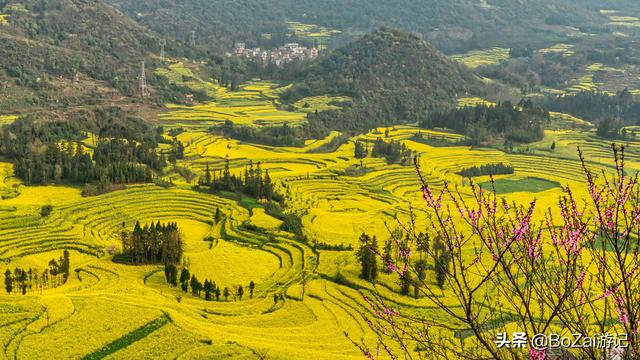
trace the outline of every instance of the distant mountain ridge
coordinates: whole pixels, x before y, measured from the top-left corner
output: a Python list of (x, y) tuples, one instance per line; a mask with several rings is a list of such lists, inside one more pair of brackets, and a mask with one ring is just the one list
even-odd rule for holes
[(422, 34), (429, 42), (447, 53), (460, 52), (473, 48), (482, 48), (496, 46), (511, 47), (516, 46), (545, 47), (555, 42), (562, 42), (563, 38), (546, 30), (540, 31), (548, 22), (578, 27), (588, 24), (597, 24), (605, 20), (592, 5), (582, 4), (577, 0), (186, 0), (182, 1), (160, 0), (107, 0), (144, 25), (165, 36), (187, 40), (191, 31), (196, 31), (201, 42), (215, 43), (222, 47), (229, 46), (235, 40), (266, 44), (261, 35), (268, 33), (272, 35), (266, 43), (281, 41), (287, 36), (286, 21), (290, 20), (310, 24), (315, 24), (337, 29), (344, 33), (338, 40), (343, 41), (349, 36), (354, 38), (382, 26), (388, 26)]

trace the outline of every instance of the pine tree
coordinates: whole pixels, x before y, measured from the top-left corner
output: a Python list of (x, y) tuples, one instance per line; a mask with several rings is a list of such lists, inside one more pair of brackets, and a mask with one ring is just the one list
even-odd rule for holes
[(63, 276), (63, 282), (66, 283), (68, 279), (70, 270), (70, 254), (68, 250), (64, 250), (63, 255), (61, 267), (62, 272)]
[(189, 270), (185, 268), (183, 268), (181, 272), (180, 278), (180, 282), (181, 286), (183, 292), (187, 292), (189, 284), (190, 276)]
[(22, 270), (21, 272), (20, 270), (19, 283), (19, 288), (21, 289), (22, 295), (26, 295), (27, 289), (27, 276), (26, 272)]
[(400, 273), (400, 282), (401, 294), (405, 296), (409, 294), (410, 290), (411, 282), (411, 276), (409, 271), (405, 270)]
[(226, 286), (223, 291), (223, 296), (225, 300), (225, 302), (228, 301), (228, 298), (230, 295), (229, 289)]
[(219, 208), (216, 208), (214, 219), (216, 223), (219, 223), (222, 218), (222, 216), (221, 212)]
[(204, 184), (206, 185), (210, 185), (211, 183), (211, 175), (208, 162), (206, 164), (205, 173), (205, 177)]
[(195, 274), (193, 274), (190, 281), (190, 285), (192, 292), (193, 295), (199, 297), (202, 287), (202, 285), (197, 278)]
[(239, 288), (238, 286), (237, 295), (240, 301), (241, 301), (244, 294), (244, 290), (242, 286), (240, 284)]
[(250, 299), (252, 299), (255, 287), (255, 284), (252, 280), (249, 284), (248, 289), (249, 287), (250, 295)]
[(364, 145), (362, 141), (359, 140), (355, 142), (355, 146), (354, 155), (356, 159), (362, 159), (367, 157), (367, 150)]
[[(420, 259), (415, 262), (415, 271), (419, 282), (422, 283), (426, 280), (427, 261)], [(417, 298), (419, 297), (419, 286), (415, 286), (414, 289), (414, 297)]]
[(5, 272), (5, 289), (9, 294), (12, 293), (13, 289), (13, 280), (11, 271), (8, 268)]
[(223, 182), (227, 190), (232, 191), (233, 187), (231, 175), (230, 171), (229, 156), (227, 155), (225, 159), (224, 171), (223, 176)]
[(205, 293), (205, 300), (210, 302), (211, 298), (212, 287), (210, 282), (207, 278), (204, 283), (203, 289)]
[(357, 255), (359, 260), (361, 264), (361, 278), (372, 282), (376, 280), (377, 276), (377, 266), (376, 255), (375, 251), (377, 248), (377, 244), (376, 237), (370, 238), (367, 234), (363, 233), (360, 238), (361, 245), (358, 251)]

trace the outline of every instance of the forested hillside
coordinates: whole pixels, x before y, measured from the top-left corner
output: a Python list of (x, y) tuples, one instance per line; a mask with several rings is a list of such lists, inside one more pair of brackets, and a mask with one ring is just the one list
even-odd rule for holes
[[(53, 108), (79, 104), (91, 104), (109, 98), (139, 94), (138, 79), (142, 59), (147, 59), (149, 69), (153, 62), (152, 53), (158, 53), (158, 40), (153, 33), (145, 29), (114, 8), (100, 1), (62, 0), (36, 0), (14, 1), (0, 0), (0, 14), (4, 14), (5, 22), (0, 22), (0, 87), (4, 94), (0, 99), (0, 111), (39, 107)], [(150, 85), (157, 80), (148, 74)], [(161, 89), (165, 93), (171, 89)]]
[[(197, 31), (201, 43), (217, 43), (228, 47), (234, 40), (246, 40), (252, 43), (270, 43), (279, 41), (286, 33), (285, 21), (289, 20), (335, 28), (349, 35), (357, 35), (382, 26), (390, 26), (422, 34), (431, 43), (446, 52), (458, 52), (472, 48), (521, 45), (540, 46), (551, 41), (562, 41), (558, 36), (539, 30), (549, 23), (580, 27), (588, 22), (597, 23), (601, 18), (597, 12), (573, 1), (565, 0), (528, 0), (515, 2), (510, 0), (477, 1), (473, 0), (350, 0), (346, 1), (282, 0), (212, 0), (190, 0), (178, 2), (151, 0), (107, 0), (119, 7), (133, 18), (156, 31), (170, 37), (187, 40), (192, 30)], [(262, 35), (267, 33), (274, 35), (265, 42)]]
[(457, 97), (478, 89), (479, 81), (467, 68), (447, 58), (434, 48), (414, 35), (393, 29), (382, 28), (334, 52), (329, 56), (294, 74), (291, 80), (295, 85), (282, 96), (286, 101), (293, 102), (302, 98), (320, 95), (350, 96), (354, 99), (353, 106), (337, 111), (327, 111), (317, 114), (310, 114), (311, 121), (322, 122), (328, 129), (357, 130), (369, 129), (381, 125), (406, 121), (414, 122), (424, 117), (428, 112), (453, 107)]

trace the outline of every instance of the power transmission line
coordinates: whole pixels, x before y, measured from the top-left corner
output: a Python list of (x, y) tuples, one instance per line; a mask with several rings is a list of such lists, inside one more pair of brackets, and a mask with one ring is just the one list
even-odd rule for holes
[(162, 61), (164, 61), (165, 57), (165, 52), (166, 40), (164, 39), (160, 39), (159, 43), (161, 52), (160, 55)]

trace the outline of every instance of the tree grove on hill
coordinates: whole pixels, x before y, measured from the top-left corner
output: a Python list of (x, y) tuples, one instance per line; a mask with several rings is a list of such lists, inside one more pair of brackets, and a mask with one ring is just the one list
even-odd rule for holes
[(183, 252), (183, 243), (181, 233), (176, 223), (171, 223), (163, 224), (158, 221), (156, 224), (152, 223), (143, 227), (137, 221), (133, 231), (129, 231), (124, 228), (120, 233), (120, 238), (122, 245), (122, 254), (127, 261), (134, 264), (154, 264), (158, 263), (171, 264), (176, 264), (180, 262)]
[[(548, 207), (539, 209), (536, 200), (527, 205), (512, 203), (472, 184), (467, 192), (446, 184), (437, 192), (420, 176), (425, 207), (432, 214), (422, 224), (414, 215), (404, 228), (409, 235), (409, 245), (394, 241), (399, 258), (388, 265), (401, 276), (407, 276), (419, 295), (428, 301), (449, 321), (438, 323), (417, 317), (413, 311), (403, 313), (377, 294), (363, 296), (371, 308), (367, 319), (378, 336), (379, 343), (369, 344), (352, 340), (365, 355), (374, 353), (376, 347), (385, 347), (393, 359), (403, 357), (391, 349), (397, 349), (411, 358), (448, 359), (452, 358), (546, 359), (556, 355), (547, 349), (502, 347), (496, 340), (504, 333), (510, 341), (514, 323), (527, 340), (538, 334), (558, 333), (559, 337), (575, 334), (625, 334), (626, 338), (618, 337), (627, 346), (614, 348), (582, 346), (563, 349), (563, 354), (572, 358), (597, 360), (606, 358), (635, 359), (640, 351), (640, 283), (638, 240), (640, 233), (640, 179), (638, 174), (629, 175), (624, 166), (624, 149), (614, 146), (615, 168), (597, 177), (589, 170), (580, 152), (585, 178), (584, 198), (577, 198), (568, 187), (559, 199), (557, 212)], [(416, 255), (402, 249), (421, 249), (434, 259), (437, 282), (425, 280), (423, 262), (410, 260)], [(459, 333), (469, 333), (461, 347), (458, 338), (441, 336), (452, 329)], [(418, 232), (425, 229), (429, 236), (422, 239)]]
[(285, 123), (280, 126), (265, 126), (261, 127), (239, 126), (228, 120), (223, 125), (212, 127), (209, 131), (231, 138), (248, 142), (272, 146), (278, 146), (301, 147), (305, 146), (305, 141), (307, 134), (303, 127), (292, 127)]
[(626, 125), (638, 125), (640, 117), (640, 101), (631, 94), (627, 89), (614, 95), (595, 92), (582, 92), (574, 94), (569, 94), (546, 99), (543, 103), (550, 111), (560, 112), (570, 114), (574, 116), (606, 127), (599, 131), (599, 135), (614, 138), (620, 135), (620, 128)]
[[(70, 120), (51, 120), (43, 121), (36, 115), (21, 118), (12, 124), (4, 127), (0, 139), (0, 153), (13, 160), (15, 174), (28, 185), (72, 183), (77, 184), (96, 183), (102, 192), (107, 191), (111, 183), (122, 184), (148, 182), (152, 180), (153, 172), (161, 170), (166, 164), (164, 157), (156, 153), (158, 133), (150, 128), (139, 119), (128, 117), (120, 109), (101, 109), (84, 117), (79, 116)], [(91, 149), (83, 141), (87, 136), (87, 132), (94, 134), (95, 142)]]
[(463, 169), (457, 173), (464, 177), (468, 178), (489, 175), (497, 175), (514, 174), (514, 168), (510, 165), (506, 165), (502, 163), (493, 163), (479, 166), (475, 166), (468, 168)]
[(371, 155), (372, 157), (381, 158), (385, 158), (388, 164), (393, 164), (398, 163), (404, 165), (408, 165), (412, 163), (412, 150), (408, 149), (404, 143), (399, 142), (392, 140), (389, 142), (384, 141), (382, 138), (378, 137), (374, 143)]
[(367, 157), (369, 152), (368, 146), (368, 142), (359, 140), (357, 140), (354, 145), (354, 157), (357, 159), (363, 159)]
[[(197, 278), (196, 274), (191, 274), (187, 267), (183, 267), (178, 278), (178, 269), (176, 265), (168, 262), (165, 266), (165, 279), (170, 285), (175, 287), (179, 284), (182, 291), (186, 293), (190, 291), (193, 296), (200, 298), (204, 294), (205, 301), (220, 301), (221, 294), (227, 302), (229, 296), (232, 296), (234, 300), (242, 301), (245, 291), (243, 285), (234, 285), (232, 293), (227, 286), (222, 290), (213, 280), (205, 279), (203, 283)], [(255, 284), (252, 280), (248, 286), (251, 300), (253, 297)]]
[(476, 145), (489, 141), (493, 138), (503, 138), (515, 142), (528, 143), (541, 140), (544, 135), (544, 126), (550, 119), (548, 112), (536, 106), (529, 100), (523, 100), (516, 106), (509, 102), (500, 103), (496, 105), (486, 105), (468, 106), (463, 108), (431, 113), (421, 123), (421, 127), (429, 129), (436, 128), (445, 128), (452, 129), (466, 135), (473, 140)]
[(28, 292), (41, 291), (45, 289), (57, 287), (66, 283), (69, 277), (70, 269), (70, 251), (64, 250), (63, 255), (58, 259), (51, 259), (48, 264), (48, 268), (41, 272), (37, 269), (33, 268), (25, 269), (16, 267), (13, 271), (7, 269), (4, 274), (5, 277), (4, 282), (6, 292), (10, 294), (15, 293), (26, 295)]
[(275, 191), (275, 187), (269, 174), (268, 170), (262, 171), (260, 161), (255, 167), (251, 160), (250, 165), (246, 167), (244, 173), (240, 176), (232, 175), (230, 171), (229, 160), (227, 157), (224, 168), (221, 172), (217, 173), (210, 170), (207, 163), (204, 176), (199, 179), (199, 186), (208, 186), (211, 191), (221, 191), (240, 192), (251, 196), (257, 199), (263, 199), (269, 201), (281, 202), (285, 199)]
[(367, 131), (376, 127), (402, 122), (415, 122), (424, 119), (428, 113), (455, 107), (457, 96), (468, 92), (480, 84), (468, 69), (446, 57), (421, 39), (413, 34), (387, 28), (381, 28), (315, 62), (298, 72), (293, 72), (282, 80), (295, 85), (282, 94), (283, 100), (292, 103), (308, 96), (329, 95), (347, 96), (353, 99), (352, 104), (343, 106), (341, 110), (334, 110), (308, 113), (308, 123), (314, 130), (325, 129), (344, 131)]

